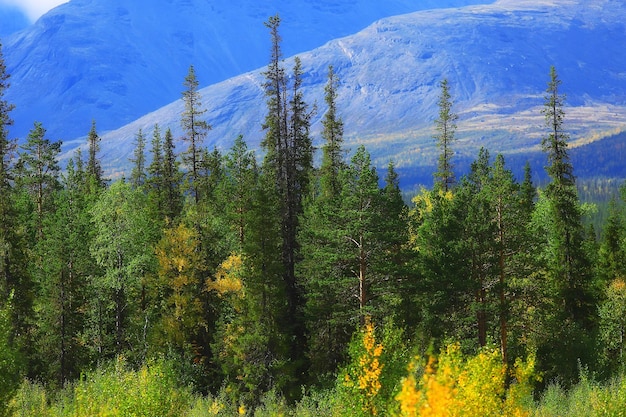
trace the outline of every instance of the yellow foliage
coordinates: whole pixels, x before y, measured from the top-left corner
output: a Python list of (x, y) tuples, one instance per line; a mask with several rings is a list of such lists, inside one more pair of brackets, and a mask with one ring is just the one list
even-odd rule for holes
[(531, 379), (534, 373), (534, 358), (529, 358), (528, 362), (517, 361), (512, 374), (513, 383), (507, 388), (506, 377), (506, 368), (502, 363), (498, 349), (487, 349), (470, 358), (464, 358), (457, 343), (449, 346), (440, 356), (438, 361), (431, 357), (423, 369), (423, 374), (418, 383), (415, 375), (419, 358), (409, 365), (409, 375), (402, 380), (401, 390), (394, 398), (399, 402), (401, 416), (441, 417), (474, 416), (511, 416), (520, 417), (529, 415), (522, 405), (531, 395)]
[(355, 375), (351, 376), (348, 372), (344, 377), (344, 385), (348, 387), (356, 388), (363, 398), (363, 411), (366, 411), (375, 416), (378, 412), (375, 402), (375, 398), (382, 387), (380, 379), (384, 364), (379, 361), (383, 350), (383, 345), (376, 342), (374, 331), (375, 327), (370, 318), (366, 317), (362, 340), (364, 351), (358, 359), (358, 367), (354, 371)]
[(207, 280), (206, 285), (206, 291), (215, 291), (220, 297), (228, 293), (234, 293), (243, 298), (243, 284), (240, 277), (243, 266), (243, 259), (241, 254), (231, 254), (225, 261), (220, 264), (215, 275), (215, 280)]
[(162, 325), (168, 341), (179, 345), (183, 344), (187, 337), (195, 328), (205, 326), (201, 316), (202, 308), (197, 292), (197, 286), (200, 281), (199, 276), (205, 268), (199, 248), (200, 240), (197, 231), (182, 224), (166, 230), (155, 251), (159, 265), (157, 285), (165, 295), (165, 302), (169, 313), (162, 317)]

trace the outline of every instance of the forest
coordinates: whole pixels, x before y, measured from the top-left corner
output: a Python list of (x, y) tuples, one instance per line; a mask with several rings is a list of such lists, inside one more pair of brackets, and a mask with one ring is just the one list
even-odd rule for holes
[(9, 138), (11, 104), (2, 99), (10, 80), (0, 53), (0, 416), (198, 416), (221, 415), (374, 416), (563, 416), (622, 415), (626, 398), (626, 280), (626, 221), (620, 201), (613, 199), (600, 231), (584, 222), (594, 207), (580, 200), (568, 148), (567, 113), (556, 68), (547, 70), (544, 108), (545, 132), (541, 145), (547, 160), (545, 185), (535, 186), (529, 163), (521, 180), (514, 177), (503, 156), (481, 149), (467, 172), (458, 174), (453, 163), (457, 118), (450, 84), (442, 79), (433, 139), (440, 150), (432, 187), (422, 188), (405, 203), (393, 161), (379, 174), (366, 148), (346, 149), (343, 143), (343, 121), (336, 106), (338, 77), (328, 66), (321, 148), (315, 150), (309, 128), (314, 109), (300, 91), (304, 74), (297, 58), (292, 69), (284, 68), (278, 15), (265, 22), (271, 39), (271, 56), (264, 75), (267, 110), (260, 158), (239, 135), (229, 150), (207, 149), (203, 144), (210, 132), (192, 65), (184, 81), (182, 124), (184, 149), (178, 154), (171, 131), (137, 132), (129, 178), (106, 179), (100, 163), (99, 137), (95, 120), (88, 135), (85, 154), (79, 149), (62, 170), (60, 162), (61, 142), (48, 140), (44, 126), (36, 122), (22, 146)]

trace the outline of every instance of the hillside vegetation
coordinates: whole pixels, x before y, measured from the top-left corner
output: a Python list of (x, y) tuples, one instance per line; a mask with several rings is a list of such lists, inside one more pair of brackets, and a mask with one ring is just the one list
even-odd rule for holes
[(518, 180), (503, 156), (482, 148), (461, 176), (454, 158), (458, 142), (454, 92), (446, 78), (439, 82), (433, 142), (437, 152), (433, 171), (434, 185), (415, 191), (410, 207), (405, 204), (393, 161), (380, 174), (363, 144), (346, 158), (343, 117), (337, 105), (339, 79), (332, 66), (327, 68), (320, 148), (314, 147), (311, 129), (312, 108), (302, 90), (306, 75), (298, 58), (286, 69), (281, 50), (279, 15), (265, 21), (273, 47), (263, 83), (266, 102), (261, 159), (239, 136), (226, 153), (202, 145), (211, 131), (193, 65), (183, 81), (183, 108), (180, 118), (185, 149), (177, 154), (171, 129), (137, 130), (129, 177), (111, 181), (104, 176), (97, 125), (92, 121), (85, 154), (77, 150), (62, 173), (59, 165), (60, 143), (49, 140), (42, 124), (37, 122), (20, 148), (7, 135), (12, 105), (3, 99), (9, 77), (0, 55), (0, 402), (0, 415), (95, 416), (315, 415), (486, 416), (618, 415), (623, 412), (626, 316), (626, 216), (616, 198), (609, 200), (606, 218), (596, 231), (584, 222), (595, 207), (580, 200), (578, 186), (590, 196), (592, 191), (576, 181), (561, 80), (554, 65), (547, 72), (543, 108), (544, 134), (537, 144), (545, 158), (545, 183), (536, 187), (530, 163)]

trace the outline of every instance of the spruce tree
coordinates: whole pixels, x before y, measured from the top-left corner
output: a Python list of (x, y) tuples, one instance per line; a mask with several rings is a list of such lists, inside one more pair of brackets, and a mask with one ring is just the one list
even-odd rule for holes
[(184, 132), (183, 141), (188, 143), (187, 149), (182, 155), (182, 159), (188, 172), (187, 177), (187, 188), (191, 192), (195, 202), (198, 203), (200, 199), (199, 190), (199, 182), (202, 157), (203, 143), (211, 127), (206, 120), (203, 120), (203, 116), (206, 112), (202, 105), (201, 96), (198, 91), (199, 81), (197, 80), (194, 68), (192, 64), (189, 68), (188, 73), (183, 84), (186, 89), (181, 93), (185, 108), (182, 114), (181, 123)]
[(63, 189), (55, 194), (54, 203), (55, 211), (46, 217), (44, 237), (34, 249), (35, 254), (43, 260), (41, 268), (36, 271), (37, 294), (35, 300), (36, 319), (34, 329), (35, 361), (38, 365), (38, 376), (47, 382), (56, 383), (59, 387), (76, 378), (88, 363), (88, 357), (83, 337), (86, 320), (87, 283), (89, 275), (97, 270), (89, 252), (89, 247), (91, 228), (88, 210), (89, 201), (88, 196), (83, 193), (83, 174), (76, 170), (73, 160), (70, 160), (62, 179)]
[(173, 136), (171, 131), (168, 127), (165, 134), (163, 148), (163, 182), (164, 204), (164, 213), (166, 218), (173, 222), (178, 216), (182, 209), (181, 180), (182, 176), (176, 156)]
[(135, 148), (133, 154), (133, 158), (129, 158), (133, 166), (131, 173), (130, 184), (135, 188), (139, 188), (145, 185), (146, 181), (145, 154), (145, 137), (141, 128), (140, 128), (135, 138)]
[(551, 180), (545, 191), (546, 197), (550, 203), (554, 223), (553, 227), (554, 257), (549, 267), (559, 293), (564, 303), (564, 308), (568, 317), (587, 328), (592, 325), (595, 313), (594, 300), (590, 292), (591, 288), (589, 264), (583, 249), (584, 234), (579, 203), (572, 166), (569, 157), (567, 142), (569, 136), (563, 128), (564, 112), (563, 108), (565, 97), (559, 90), (561, 83), (554, 67), (551, 67), (550, 76), (543, 112), (549, 132), (542, 141), (542, 148), (548, 158), (547, 172)]
[(299, 218), (302, 212), (302, 201), (309, 188), (309, 181), (312, 170), (312, 145), (309, 133), (311, 113), (303, 99), (301, 89), (303, 75), (300, 60), (295, 59), (291, 95), (288, 89), (288, 83), (282, 63), (281, 39), (279, 33), (280, 17), (277, 15), (270, 18), (265, 24), (270, 31), (272, 45), (270, 62), (267, 70), (264, 74), (266, 78), (265, 88), (268, 110), (264, 126), (266, 133), (262, 146), (266, 153), (263, 163), (263, 170), (274, 179), (278, 199), (281, 227), (282, 249), (282, 262), (284, 269), (284, 283), (287, 300), (286, 310), (284, 314), (284, 327), (292, 341), (290, 356), (296, 369), (297, 379), (303, 375), (305, 359), (303, 355), (306, 349), (305, 329), (302, 309), (304, 302), (301, 286), (296, 277), (295, 266), (299, 259), (299, 243), (297, 238), (299, 227)]
[(0, 298), (1, 302), (10, 302), (12, 293), (12, 307), (6, 311), (11, 313), (12, 337), (13, 347), (18, 347), (28, 353), (31, 347), (28, 328), (32, 310), (32, 283), (28, 273), (27, 245), (26, 237), (20, 223), (20, 214), (15, 195), (21, 190), (14, 190), (14, 171), (11, 165), (13, 154), (16, 149), (16, 141), (9, 139), (8, 129), (13, 123), (10, 114), (14, 107), (3, 98), (9, 86), (9, 78), (4, 61), (0, 43)]
[(43, 235), (43, 221), (45, 212), (51, 209), (50, 205), (53, 194), (59, 186), (58, 178), (60, 170), (57, 158), (61, 150), (61, 142), (52, 142), (45, 137), (46, 132), (41, 123), (36, 122), (27, 139), (27, 143), (21, 146), (22, 150), (19, 154), (19, 158), (16, 167), (19, 185), (26, 189), (35, 205), (36, 226), (35, 224), (37, 239), (41, 239)]
[(101, 139), (97, 133), (95, 120), (93, 120), (91, 128), (88, 135), (88, 160), (86, 168), (86, 172), (88, 177), (88, 181), (93, 183), (97, 188), (101, 188), (105, 185), (105, 181), (103, 177), (103, 172), (98, 154), (100, 151), (100, 143)]
[[(546, 281), (543, 286), (546, 299), (551, 308), (551, 314), (545, 314), (546, 324), (555, 338), (546, 340), (539, 352), (549, 372), (560, 374), (564, 381), (570, 382), (576, 378), (576, 360), (589, 364), (589, 341), (584, 338), (595, 328), (597, 320), (596, 295), (592, 278), (589, 259), (585, 251), (584, 232), (573, 170), (569, 157), (567, 146), (568, 135), (564, 128), (564, 104), (565, 96), (560, 93), (561, 82), (554, 67), (551, 67), (543, 111), (548, 131), (542, 142), (542, 147), (547, 156), (548, 162), (546, 169), (551, 181), (546, 187), (544, 194), (542, 227), (545, 241), (544, 248), (544, 255), (546, 271)], [(560, 353), (558, 358), (554, 356), (557, 349)]]
[(437, 168), (435, 175), (435, 183), (436, 187), (441, 188), (445, 193), (449, 190), (455, 182), (454, 166), (452, 162), (452, 158), (454, 154), (452, 144), (455, 139), (456, 123), (458, 116), (452, 112), (452, 104), (447, 78), (440, 83), (441, 91), (438, 102), (439, 112), (438, 118), (435, 122), (436, 132), (435, 138), (440, 151)]
[(328, 68), (328, 79), (325, 89), (325, 100), (327, 109), (322, 120), (323, 127), (322, 136), (325, 142), (322, 148), (323, 155), (320, 170), (320, 193), (326, 198), (333, 198), (338, 196), (340, 192), (339, 176), (339, 172), (344, 165), (342, 144), (343, 142), (343, 122), (337, 113), (337, 90), (339, 82), (332, 65)]
[(164, 209), (165, 201), (163, 189), (164, 189), (164, 173), (163, 140), (161, 136), (161, 132), (158, 123), (154, 125), (150, 152), (152, 156), (151, 161), (147, 169), (147, 177), (146, 182), (148, 186), (148, 192), (149, 198), (158, 213), (161, 220), (165, 220)]
[(11, 203), (12, 197), (12, 188), (11, 184), (12, 176), (10, 169), (11, 155), (16, 146), (14, 141), (9, 139), (9, 133), (8, 128), (14, 123), (9, 114), (15, 106), (5, 101), (4, 96), (9, 86), (9, 75), (6, 71), (5, 63), (0, 48), (0, 272), (2, 279), (1, 285), (2, 291), (2, 300), (8, 300), (10, 292), (12, 288), (10, 266), (11, 259), (10, 250), (11, 246), (15, 243), (13, 233), (16, 228), (14, 207)]

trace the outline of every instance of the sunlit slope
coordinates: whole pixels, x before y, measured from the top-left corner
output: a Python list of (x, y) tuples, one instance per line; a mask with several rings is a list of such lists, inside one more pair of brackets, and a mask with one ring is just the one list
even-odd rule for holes
[[(300, 55), (305, 69), (305, 96), (309, 103), (318, 103), (318, 110), (313, 130), (319, 144), (319, 121), (324, 111), (323, 89), (328, 65), (333, 64), (340, 78), (339, 108), (345, 122), (347, 146), (353, 149), (360, 143), (366, 144), (378, 165), (385, 165), (391, 157), (401, 167), (432, 165), (436, 151), (432, 135), (437, 111), (438, 81), (448, 78), (455, 103), (454, 109), (460, 116), (455, 147), (460, 158), (474, 158), (480, 145), (488, 147), (492, 153), (521, 154), (538, 150), (545, 126), (541, 110), (550, 66), (555, 65), (562, 81), (562, 92), (567, 94), (566, 125), (574, 146), (620, 131), (626, 127), (626, 53), (625, 5), (617, 1), (557, 1), (507, 0), (491, 5), (418, 12), (380, 20), (357, 34), (332, 41), (321, 47)], [(214, 127), (208, 136), (207, 145), (228, 148), (237, 135), (242, 134), (252, 146), (257, 146), (263, 136), (261, 126), (266, 110), (261, 69), (202, 89), (208, 122)], [(182, 103), (178, 101), (104, 136), (103, 149), (108, 166), (124, 166), (132, 148), (132, 138), (140, 127), (149, 132), (157, 121), (164, 128), (170, 126), (179, 137)], [(287, 60), (285, 64), (289, 69), (293, 61)]]
[(183, 80), (190, 64), (194, 64), (199, 78), (204, 87), (265, 65), (268, 52), (267, 31), (262, 22), (279, 12), (284, 22), (285, 51), (287, 55), (316, 48), (335, 38), (352, 34), (383, 17), (425, 9), (490, 2), (485, 0), (277, 0), (265, 1), (243, 0), (73, 0), (48, 13), (26, 30), (4, 40), (4, 52), (12, 85), (6, 98), (16, 105), (12, 135), (24, 139), (35, 120), (42, 122), (52, 137), (67, 140), (87, 134), (93, 118), (104, 131), (117, 128), (179, 98)]

